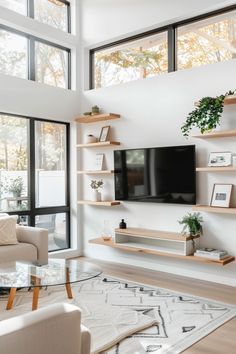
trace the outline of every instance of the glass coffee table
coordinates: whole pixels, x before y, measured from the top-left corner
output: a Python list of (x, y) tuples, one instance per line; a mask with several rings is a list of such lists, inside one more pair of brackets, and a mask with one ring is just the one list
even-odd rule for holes
[(6, 308), (8, 310), (12, 309), (16, 292), (18, 288), (33, 288), (32, 310), (36, 310), (38, 306), (38, 301), (40, 289), (42, 287), (46, 287), (64, 285), (69, 299), (73, 299), (71, 284), (88, 280), (98, 276), (103, 272), (100, 268), (90, 263), (76, 260), (49, 259), (48, 265), (38, 266), (30, 263), (18, 261), (16, 262), (0, 263), (0, 288), (6, 288), (10, 289), (8, 301)]

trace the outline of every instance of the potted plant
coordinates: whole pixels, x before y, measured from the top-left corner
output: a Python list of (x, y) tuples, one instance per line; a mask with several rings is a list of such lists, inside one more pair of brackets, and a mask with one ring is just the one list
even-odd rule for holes
[(12, 193), (13, 197), (18, 198), (16, 197), (21, 197), (24, 190), (24, 183), (23, 178), (19, 176), (20, 177), (18, 177), (14, 179), (10, 179), (9, 184), (8, 182), (5, 186), (5, 190), (8, 192)]
[(181, 128), (182, 133), (184, 137), (188, 137), (191, 130), (194, 126), (200, 129), (202, 134), (207, 131), (210, 131), (216, 128), (220, 124), (220, 120), (223, 110), (225, 97), (229, 95), (233, 95), (236, 91), (236, 90), (232, 91), (226, 93), (216, 97), (204, 97), (200, 100), (198, 105), (196, 109), (189, 113), (185, 122)]
[(101, 195), (100, 188), (102, 188), (104, 183), (103, 182), (102, 178), (101, 180), (91, 180), (90, 185), (90, 186), (92, 189), (92, 201), (101, 201)]
[(186, 233), (191, 236), (199, 236), (203, 234), (203, 230), (202, 225), (203, 219), (200, 213), (192, 213), (194, 214), (189, 213), (188, 214), (184, 216), (181, 220), (177, 221), (179, 222), (179, 224), (183, 225), (182, 234), (186, 234)]

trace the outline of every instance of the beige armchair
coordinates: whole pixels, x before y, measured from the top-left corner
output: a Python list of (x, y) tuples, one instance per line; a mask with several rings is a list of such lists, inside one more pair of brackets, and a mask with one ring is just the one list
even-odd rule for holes
[(21, 260), (23, 261), (36, 262), (40, 264), (48, 264), (48, 231), (45, 229), (23, 226), (17, 226), (16, 230), (17, 238), (19, 243), (15, 245), (8, 245), (0, 246), (0, 262), (7, 262)]
[(90, 333), (88, 329), (81, 325), (81, 313), (79, 308), (73, 305), (67, 304), (55, 304), (45, 308), (6, 320), (0, 321), (0, 350), (1, 354), (10, 354), (14, 353), (21, 354), (90, 354), (90, 341), (91, 343)]

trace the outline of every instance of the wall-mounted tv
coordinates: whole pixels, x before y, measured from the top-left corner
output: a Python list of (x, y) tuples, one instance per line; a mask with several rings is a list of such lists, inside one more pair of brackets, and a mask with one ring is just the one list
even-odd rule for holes
[(196, 203), (196, 188), (195, 149), (195, 145), (185, 145), (183, 146), (157, 147), (153, 148), (143, 148), (114, 151), (115, 181), (115, 196), (116, 200), (143, 202), (168, 203), (181, 204), (188, 204), (192, 205)]

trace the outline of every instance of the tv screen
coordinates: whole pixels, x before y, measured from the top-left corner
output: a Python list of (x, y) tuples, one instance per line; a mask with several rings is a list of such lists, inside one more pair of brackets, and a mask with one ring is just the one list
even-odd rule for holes
[(115, 181), (115, 196), (116, 200), (146, 202), (185, 204), (196, 204), (195, 162), (195, 145), (186, 145), (184, 146), (178, 146), (134, 149), (114, 151)]

